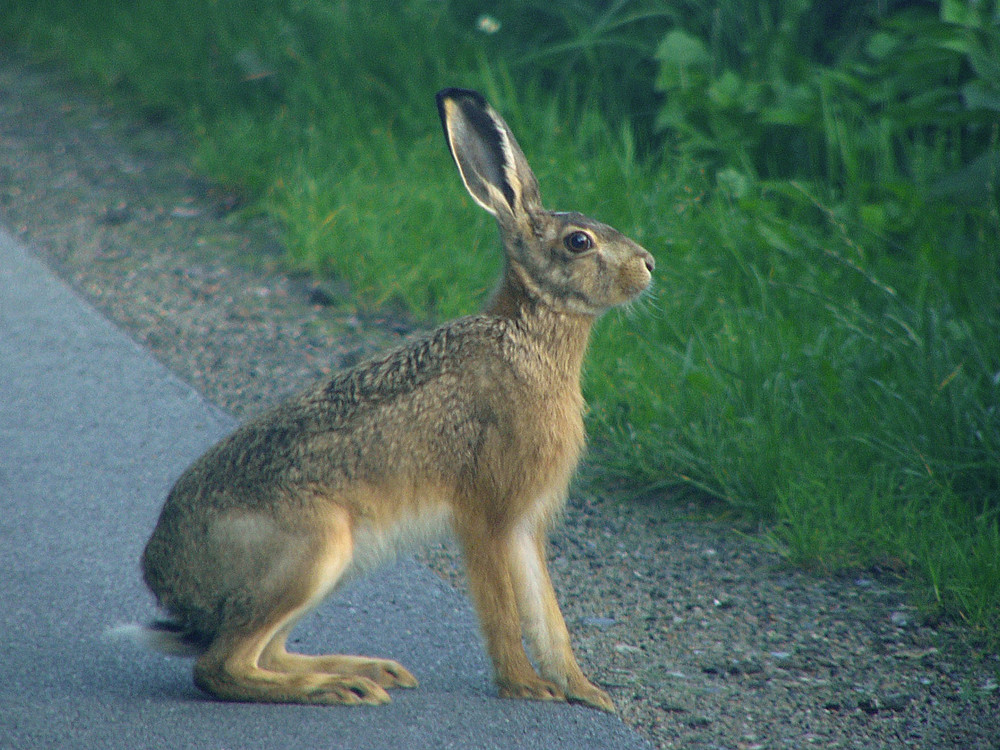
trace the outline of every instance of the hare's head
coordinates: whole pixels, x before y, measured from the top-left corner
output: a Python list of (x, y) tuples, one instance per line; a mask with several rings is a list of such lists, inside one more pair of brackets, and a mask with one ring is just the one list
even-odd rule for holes
[(507, 124), (479, 93), (467, 90), (445, 89), (436, 96), (447, 141), (465, 185), (474, 200), (497, 218), (506, 256), (508, 280), (532, 300), (568, 312), (596, 316), (611, 307), (632, 300), (649, 286), (655, 261), (647, 251), (611, 227), (576, 213), (552, 212), (542, 208), (537, 181)]

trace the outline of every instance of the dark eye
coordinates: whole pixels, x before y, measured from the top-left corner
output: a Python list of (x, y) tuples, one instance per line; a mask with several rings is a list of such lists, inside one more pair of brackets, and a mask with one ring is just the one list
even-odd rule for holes
[(564, 245), (570, 252), (577, 253), (581, 253), (590, 249), (593, 247), (593, 241), (587, 233), (580, 231), (576, 231), (566, 236), (564, 240)]

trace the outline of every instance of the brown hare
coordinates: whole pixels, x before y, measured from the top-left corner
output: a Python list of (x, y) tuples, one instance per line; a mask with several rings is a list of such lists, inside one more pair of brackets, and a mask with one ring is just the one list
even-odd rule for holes
[[(385, 688), (415, 687), (418, 681), (397, 662), (358, 656), (289, 654), (285, 644), (294, 625), (348, 578), (361, 574), (405, 545), (451, 527), (461, 546), (500, 696), (578, 702), (613, 712), (610, 696), (587, 680), (576, 661), (546, 567), (546, 529), (566, 502), (568, 486), (584, 445), (580, 368), (594, 320), (607, 309), (634, 299), (650, 284), (653, 256), (612, 228), (575, 213), (553, 213), (542, 208), (536, 180), (506, 123), (477, 92), (449, 88), (436, 96), (446, 140), (471, 198), (497, 218), (505, 256), (504, 273), (483, 314), (456, 320), (397, 349), (327, 378), (237, 429), (197, 460), (172, 488), (142, 559), (144, 578), (170, 619), (132, 632), (155, 649), (197, 657), (193, 676), (200, 689), (225, 700), (341, 704), (378, 704), (390, 701)], [(522, 634), (531, 648), (538, 673), (524, 650)]]

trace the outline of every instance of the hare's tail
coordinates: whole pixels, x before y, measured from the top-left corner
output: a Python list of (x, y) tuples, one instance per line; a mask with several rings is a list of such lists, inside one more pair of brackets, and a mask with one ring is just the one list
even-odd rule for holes
[(200, 633), (191, 631), (175, 621), (165, 620), (156, 620), (147, 625), (135, 623), (120, 624), (108, 629), (104, 635), (110, 639), (131, 641), (148, 649), (169, 655), (187, 657), (198, 656), (207, 650), (210, 640)]

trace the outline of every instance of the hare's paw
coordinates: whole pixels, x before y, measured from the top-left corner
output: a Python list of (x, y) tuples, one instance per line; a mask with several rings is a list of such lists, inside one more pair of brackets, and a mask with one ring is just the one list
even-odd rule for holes
[(566, 695), (556, 684), (537, 677), (515, 681), (506, 681), (498, 682), (499, 694), (501, 698), (512, 698), (547, 701), (566, 701)]
[(390, 660), (372, 658), (361, 661), (356, 670), (356, 674), (366, 677), (384, 688), (414, 688), (418, 686), (418, 681), (409, 671), (397, 662)]
[(342, 705), (379, 705), (391, 702), (389, 695), (382, 687), (366, 677), (355, 675), (331, 675), (320, 682), (311, 690), (308, 702)]
[(368, 679), (383, 688), (412, 688), (418, 685), (416, 678), (407, 670), (395, 661), (364, 656), (334, 655), (312, 656), (283, 652), (269, 654), (267, 667), (276, 671), (300, 674), (313, 674), (343, 677), (356, 676)]
[(581, 684), (570, 686), (567, 690), (567, 700), (574, 703), (580, 703), (589, 707), (612, 713), (616, 713), (616, 708), (610, 696), (603, 690), (589, 682), (585, 682)]

